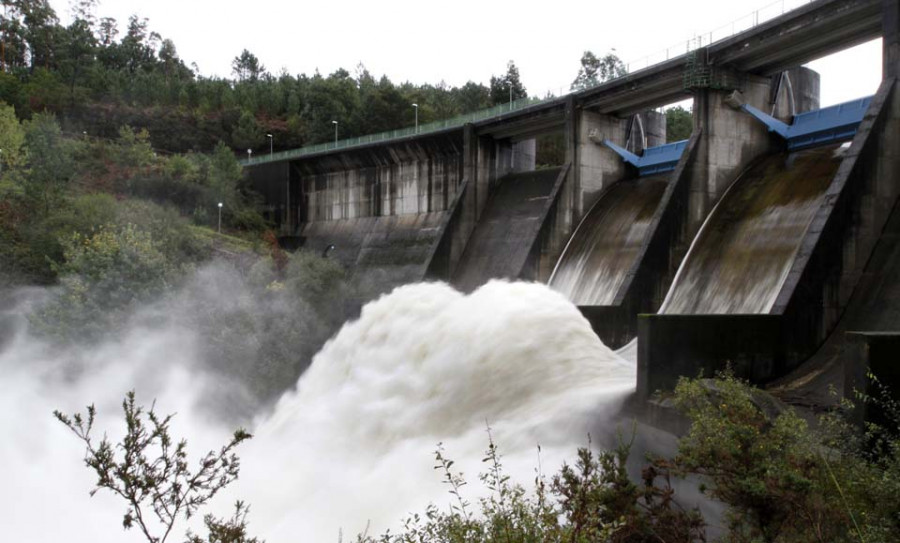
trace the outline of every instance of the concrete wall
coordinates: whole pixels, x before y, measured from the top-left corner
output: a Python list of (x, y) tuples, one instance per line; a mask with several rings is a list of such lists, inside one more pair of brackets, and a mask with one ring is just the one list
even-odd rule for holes
[(886, 80), (876, 94), (851, 146), (848, 150), (818, 212), (803, 241), (797, 257), (771, 312), (783, 314), (795, 331), (794, 339), (797, 344), (791, 356), (792, 363), (800, 362), (822, 343), (838, 321), (861, 277), (900, 194), (900, 95), (893, 80)]
[(448, 209), (462, 180), (462, 133), (453, 132), (432, 136), (293, 161), (292, 166), (299, 180), (299, 221), (312, 222), (379, 216), (391, 216), (434, 212)]
[(603, 139), (608, 139), (620, 145), (625, 145), (627, 120), (583, 110), (577, 110), (575, 122), (575, 145), (573, 201), (574, 217), (577, 222), (585, 214), (596, 201), (605, 187), (625, 177), (626, 169), (621, 157), (610, 149), (602, 145)]
[[(449, 281), (453, 275), (465, 250), (471, 236), (497, 184), (499, 178), (513, 170), (512, 143), (508, 141), (496, 142), (493, 138), (478, 136), (474, 126), (470, 124), (464, 127), (462, 133), (462, 163), (463, 181), (458, 194), (450, 207), (450, 212), (441, 229), (440, 240), (429, 260), (427, 276), (432, 279)], [(506, 149), (505, 160), (497, 160)]]
[[(773, 148), (774, 143), (763, 124), (742, 111), (732, 108), (724, 102), (732, 92), (706, 88), (695, 90), (693, 112), (695, 132), (699, 130), (704, 135), (699, 142), (690, 190), (689, 223), (689, 232), (696, 233), (710, 211), (737, 176), (755, 159)], [(745, 102), (765, 111), (770, 110), (770, 79), (745, 74), (738, 79), (738, 88)]]
[(883, 79), (900, 78), (900, 0), (883, 0)]
[(543, 283), (547, 282), (571, 234), (571, 230), (566, 230), (564, 222), (560, 220), (560, 211), (563, 200), (564, 187), (571, 184), (571, 164), (566, 163), (560, 170), (554, 186), (542, 212), (539, 222), (539, 230), (529, 255), (520, 273), (520, 278)]
[(763, 382), (784, 371), (784, 346), (785, 334), (780, 315), (641, 315), (638, 320), (637, 397), (646, 401), (655, 391), (672, 391), (680, 376), (695, 377), (701, 373), (708, 378), (729, 365), (737, 376), (757, 382)]

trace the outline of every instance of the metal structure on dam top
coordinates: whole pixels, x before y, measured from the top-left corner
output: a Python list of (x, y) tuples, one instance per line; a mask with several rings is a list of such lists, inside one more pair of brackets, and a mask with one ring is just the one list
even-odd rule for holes
[[(750, 29), (705, 45), (701, 40), (688, 40), (684, 54), (661, 61), (616, 79), (560, 97), (526, 98), (448, 119), (406, 128), (287, 150), (242, 160), (241, 164), (246, 167), (313, 156), (429, 135), (459, 129), (469, 123), (490, 129), (490, 125), (507, 123), (555, 109), (561, 112), (567, 100), (574, 99), (576, 106), (623, 115), (685, 99), (690, 86), (698, 82), (719, 88), (728, 85), (730, 70), (770, 75), (809, 60), (823, 56), (878, 37), (882, 34), (882, 0), (817, 0), (766, 21), (759, 21), (758, 15)], [(727, 72), (718, 71), (717, 66), (728, 66)], [(699, 68), (705, 75), (697, 76)]]

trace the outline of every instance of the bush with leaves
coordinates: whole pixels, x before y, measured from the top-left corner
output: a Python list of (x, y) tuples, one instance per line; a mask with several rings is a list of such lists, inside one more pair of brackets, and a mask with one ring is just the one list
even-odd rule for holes
[[(252, 436), (241, 428), (235, 431), (231, 439), (217, 451), (210, 451), (200, 458), (195, 469), (190, 468), (186, 440), (175, 441), (170, 432), (170, 423), (173, 415), (159, 416), (152, 405), (148, 411), (136, 404), (135, 395), (131, 390), (122, 404), (127, 432), (119, 443), (113, 444), (105, 435), (98, 443), (92, 434), (97, 411), (93, 405), (87, 407), (86, 414), (77, 413), (70, 416), (54, 410), (54, 416), (74, 433), (85, 445), (85, 464), (98, 476), (92, 495), (101, 490), (107, 490), (125, 500), (127, 508), (123, 518), (123, 529), (138, 528), (149, 543), (165, 543), (179, 519), (190, 519), (220, 491), (238, 478), (240, 461), (234, 450), (238, 445)], [(257, 539), (246, 537), (246, 505), (237, 501), (235, 515), (227, 521), (206, 515), (205, 523), (210, 532), (208, 543), (258, 543)], [(205, 541), (188, 532), (189, 543), (199, 543)]]
[(57, 297), (33, 315), (32, 321), (43, 332), (63, 340), (74, 339), (95, 339), (116, 330), (126, 322), (128, 314), (141, 304), (159, 296), (175, 276), (177, 269), (149, 233), (130, 223), (120, 227), (112, 225), (100, 228), (91, 235), (73, 234), (63, 242), (64, 261), (54, 267), (60, 276), (61, 289)]
[(690, 432), (681, 441), (674, 463), (679, 472), (700, 475), (707, 481), (702, 490), (728, 506), (728, 541), (800, 542), (885, 541), (886, 534), (900, 534), (900, 442), (895, 435), (886, 437), (878, 427), (871, 424), (866, 432), (847, 422), (837, 413), (829, 414), (817, 428), (810, 428), (806, 421), (789, 408), (776, 406), (768, 395), (727, 373), (711, 380), (682, 379), (675, 390), (675, 403), (692, 421)]
[(621, 543), (656, 543), (662, 541), (705, 542), (704, 522), (698, 511), (682, 509), (674, 500), (668, 472), (663, 469), (645, 470), (641, 484), (634, 484), (629, 480), (625, 465), (632, 445), (621, 440), (615, 451), (603, 451), (596, 455), (589, 447), (579, 449), (575, 465), (566, 465), (548, 482), (540, 472), (536, 475), (534, 491), (530, 493), (522, 486), (512, 482), (503, 470), (501, 454), (490, 436), (483, 461), (488, 469), (478, 477), (489, 493), (479, 500), (477, 512), (464, 497), (462, 490), (466, 483), (462, 475), (453, 471), (453, 461), (447, 458), (440, 443), (435, 454), (435, 469), (441, 471), (455, 502), (448, 511), (442, 511), (433, 505), (428, 506), (423, 516), (416, 514), (406, 520), (401, 531), (395, 534), (387, 532), (377, 539), (362, 533), (358, 539), (361, 543), (384, 543), (567, 542), (584, 543), (602, 541)]

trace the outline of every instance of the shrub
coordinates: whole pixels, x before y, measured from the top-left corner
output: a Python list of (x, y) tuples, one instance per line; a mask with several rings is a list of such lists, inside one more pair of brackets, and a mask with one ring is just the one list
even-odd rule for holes
[[(446, 458), (440, 443), (435, 453), (436, 466), (455, 501), (447, 512), (430, 505), (422, 516), (415, 514), (406, 520), (402, 530), (396, 534), (387, 532), (376, 539), (363, 533), (358, 539), (362, 543), (388, 543), (563, 542), (584, 543), (602, 541), (629, 543), (676, 541), (687, 543), (705, 540), (704, 524), (699, 512), (682, 510), (674, 501), (667, 473), (661, 470), (645, 471), (641, 486), (628, 480), (626, 465), (632, 443), (620, 442), (616, 450), (594, 454), (590, 447), (579, 449), (575, 465), (565, 465), (549, 484), (541, 474), (536, 477), (534, 492), (528, 493), (521, 485), (511, 482), (503, 470), (501, 454), (491, 437), (483, 461), (488, 469), (478, 477), (488, 491), (487, 497), (480, 499), (477, 512), (463, 496), (462, 488), (467, 485), (462, 475), (452, 471), (453, 461)], [(658, 478), (663, 480), (662, 486), (655, 485)]]
[(91, 235), (73, 234), (63, 242), (64, 261), (54, 267), (61, 277), (61, 290), (58, 296), (35, 314), (31, 320), (43, 332), (61, 339), (94, 339), (119, 329), (127, 319), (128, 314), (139, 304), (159, 296), (173, 277), (176, 269), (148, 232), (139, 229), (130, 223), (122, 227), (110, 226), (103, 227)]
[[(230, 440), (217, 451), (211, 451), (200, 458), (196, 471), (189, 468), (186, 439), (175, 442), (170, 432), (171, 415), (163, 417), (157, 415), (152, 407), (147, 411), (135, 403), (135, 394), (131, 390), (122, 402), (127, 433), (116, 446), (105, 436), (97, 444), (92, 435), (96, 412), (94, 405), (88, 406), (85, 416), (79, 413), (69, 416), (54, 410), (54, 416), (74, 433), (85, 445), (85, 465), (97, 475), (97, 484), (91, 495), (103, 488), (122, 498), (128, 507), (123, 517), (123, 529), (138, 528), (149, 543), (165, 543), (179, 518), (189, 519), (221, 490), (238, 478), (240, 462), (233, 449), (252, 436), (242, 429), (236, 430)], [(205, 523), (210, 532), (208, 543), (260, 543), (246, 535), (246, 507), (239, 501), (231, 520), (221, 520), (207, 514)], [(188, 531), (189, 543), (201, 543), (202, 539)], [(158, 521), (159, 527), (155, 526), (152, 519)]]

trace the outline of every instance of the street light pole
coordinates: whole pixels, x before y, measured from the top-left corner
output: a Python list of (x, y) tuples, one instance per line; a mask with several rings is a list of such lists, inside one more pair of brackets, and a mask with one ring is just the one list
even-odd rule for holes
[(248, 161), (252, 159), (252, 149), (247, 148)]
[(335, 133), (334, 138), (334, 142), (336, 146), (338, 139), (338, 121), (334, 120), (332, 120), (332, 122), (334, 126)]
[(221, 223), (222, 211), (223, 203), (219, 201), (218, 206), (218, 233), (221, 234)]
[(270, 158), (273, 157), (273, 141), (274, 139), (272, 134), (266, 134), (266, 137), (269, 139), (270, 143)]
[(412, 107), (414, 107), (415, 113), (415, 132), (417, 135), (418, 131), (418, 104), (413, 102)]

